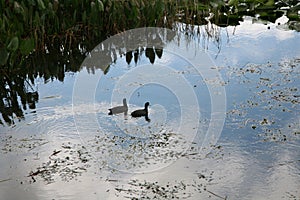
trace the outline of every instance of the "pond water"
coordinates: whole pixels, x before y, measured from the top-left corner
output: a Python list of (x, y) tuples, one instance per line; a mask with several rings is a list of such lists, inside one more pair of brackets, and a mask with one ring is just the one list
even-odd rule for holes
[[(300, 199), (300, 121), (299, 112), (300, 90), (300, 33), (286, 28), (287, 17), (281, 17), (274, 23), (254, 22), (254, 18), (245, 17), (239, 26), (222, 28), (209, 23), (195, 28), (182, 24), (176, 24), (183, 30), (174, 32), (163, 29), (156, 29), (144, 39), (145, 34), (130, 33), (131, 39), (120, 35), (96, 46), (94, 50), (87, 54), (78, 72), (66, 72), (63, 81), (55, 80), (45, 82), (39, 75), (27, 89), (38, 92), (38, 100), (32, 108), (22, 108), (24, 117), (11, 116), (13, 123), (7, 123), (3, 114), (1, 118), (0, 137), (1, 146), (0, 155), (0, 199), (148, 199), (295, 199)], [(133, 110), (143, 108), (146, 101), (150, 102), (149, 113), (150, 121), (140, 118), (133, 118), (129, 115)], [(115, 106), (122, 106), (122, 98), (126, 98), (129, 109), (128, 114), (108, 115), (108, 109)]]

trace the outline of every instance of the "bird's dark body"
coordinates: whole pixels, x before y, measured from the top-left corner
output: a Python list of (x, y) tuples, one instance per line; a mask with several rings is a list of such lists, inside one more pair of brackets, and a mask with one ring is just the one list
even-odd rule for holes
[(148, 106), (150, 105), (149, 102), (146, 102), (145, 104), (145, 108), (143, 109), (136, 110), (131, 113), (131, 116), (134, 117), (141, 117), (145, 116), (143, 117), (148, 117)]

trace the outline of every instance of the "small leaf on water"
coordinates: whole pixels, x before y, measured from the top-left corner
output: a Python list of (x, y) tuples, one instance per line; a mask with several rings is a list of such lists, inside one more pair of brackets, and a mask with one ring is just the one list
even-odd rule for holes
[(19, 45), (19, 41), (18, 37), (13, 37), (7, 47), (8, 50), (12, 51), (16, 51), (18, 49)]

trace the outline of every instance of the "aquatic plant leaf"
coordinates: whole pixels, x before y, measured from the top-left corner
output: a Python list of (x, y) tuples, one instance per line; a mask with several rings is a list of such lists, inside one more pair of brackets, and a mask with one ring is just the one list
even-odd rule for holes
[(274, 6), (274, 0), (269, 0), (264, 4), (267, 6)]
[(27, 0), (28, 4), (31, 6), (35, 6), (36, 4), (35, 0)]
[(86, 16), (86, 11), (84, 11), (82, 15), (82, 19), (83, 23), (86, 23), (87, 15)]
[(101, 0), (98, 0), (97, 3), (98, 10), (101, 12), (104, 11), (104, 6)]
[(34, 48), (34, 39), (32, 38), (28, 38), (30, 39), (25, 39), (21, 41), (20, 46), (20, 50), (23, 55), (29, 55), (31, 51), (32, 52)]
[(46, 8), (43, 1), (41, 0), (37, 0), (39, 9), (44, 10)]
[(239, 1), (237, 0), (229, 0), (228, 5), (231, 6), (236, 6), (237, 5)]
[(8, 63), (10, 66), (14, 66), (15, 62), (17, 59), (18, 54), (17, 51), (14, 51), (10, 53), (10, 57), (9, 58)]
[(7, 62), (9, 55), (9, 53), (6, 49), (2, 48), (4, 49), (0, 49), (0, 65), (5, 65)]
[(19, 3), (15, 1), (14, 4), (14, 9), (16, 13), (20, 13), (20, 14), (24, 15), (24, 9)]
[(13, 37), (7, 47), (8, 50), (11, 51), (16, 51), (18, 49), (19, 45), (19, 41), (18, 37), (14, 36), (16, 37)]

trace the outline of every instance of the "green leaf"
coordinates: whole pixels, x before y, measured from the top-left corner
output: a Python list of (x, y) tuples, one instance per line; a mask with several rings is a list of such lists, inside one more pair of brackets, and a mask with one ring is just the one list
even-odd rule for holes
[(43, 0), (37, 0), (39, 9), (44, 10), (46, 8), (44, 4)]
[(274, 6), (274, 0), (267, 0), (269, 1), (264, 4), (267, 6)]
[(19, 45), (19, 41), (18, 37), (13, 37), (7, 47), (8, 50), (11, 51), (16, 51), (18, 49)]
[(98, 9), (100, 12), (104, 11), (104, 6), (101, 0), (98, 0), (97, 3)]
[(20, 14), (24, 15), (24, 9), (19, 3), (15, 1), (14, 4), (14, 10), (16, 13), (20, 13)]
[(77, 10), (75, 10), (73, 16), (73, 23), (76, 23), (77, 15)]
[(0, 49), (0, 64), (1, 66), (6, 64), (9, 56), (9, 52), (4, 48), (2, 49)]
[(10, 66), (14, 66), (15, 62), (17, 59), (17, 55), (18, 55), (16, 51), (15, 51), (10, 54), (9, 63)]
[(86, 16), (86, 11), (84, 11), (82, 15), (82, 20), (84, 24), (86, 23), (87, 15)]
[(36, 4), (35, 0), (27, 0), (28, 4), (31, 6), (35, 6)]
[(240, 2), (237, 0), (229, 0), (228, 5), (231, 6), (238, 6), (236, 5)]
[(20, 46), (20, 50), (23, 55), (29, 55), (34, 49), (35, 45), (34, 43), (34, 39), (32, 38), (28, 38), (30, 39), (25, 39), (21, 41)]

